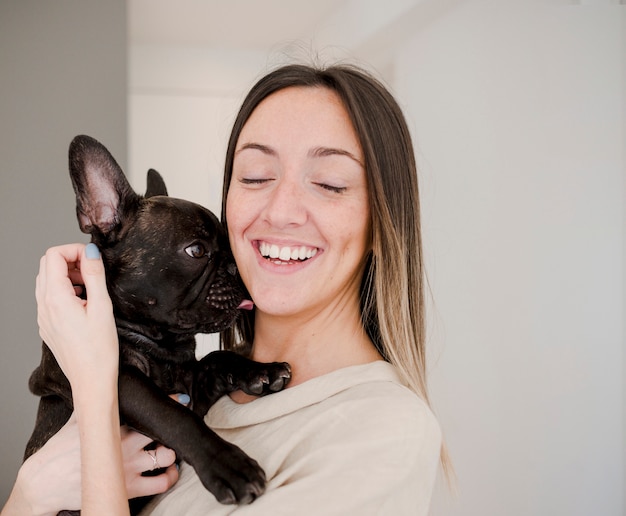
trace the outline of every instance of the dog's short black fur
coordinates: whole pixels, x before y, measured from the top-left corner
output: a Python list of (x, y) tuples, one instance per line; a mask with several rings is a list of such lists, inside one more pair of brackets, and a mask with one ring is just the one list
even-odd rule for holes
[[(120, 368), (119, 391), (121, 418), (123, 422), (176, 451), (178, 458), (192, 464), (205, 487), (223, 503), (249, 503), (264, 491), (265, 477), (258, 464), (233, 445), (224, 441), (204, 424), (202, 417), (219, 397), (236, 389), (257, 395), (281, 390), (290, 379), (289, 365), (283, 363), (259, 364), (232, 352), (216, 351), (196, 361), (194, 334), (221, 331), (234, 322), (245, 299), (245, 293), (228, 247), (227, 237), (217, 218), (209, 211), (191, 202), (168, 197), (164, 182), (156, 171), (149, 170), (146, 196), (140, 196), (133, 191), (119, 166), (105, 147), (88, 136), (77, 136), (69, 147), (69, 169), (77, 200), (77, 215), (81, 231), (90, 234), (102, 252), (120, 340)], [(66, 423), (73, 409), (70, 385), (44, 343), (41, 363), (31, 376), (29, 384), (32, 392), (41, 397), (34, 431), (26, 448), (25, 459), (37, 450)], [(192, 398), (188, 408), (172, 400), (167, 394), (186, 393)]]

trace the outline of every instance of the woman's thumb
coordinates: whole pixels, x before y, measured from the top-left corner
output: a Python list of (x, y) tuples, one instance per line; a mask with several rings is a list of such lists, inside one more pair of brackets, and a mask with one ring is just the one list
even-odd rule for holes
[(87, 293), (88, 305), (99, 304), (103, 302), (110, 304), (110, 300), (107, 291), (104, 267), (100, 252), (97, 245), (90, 243), (85, 246), (83, 253), (83, 258), (81, 261), (81, 274), (85, 287)]

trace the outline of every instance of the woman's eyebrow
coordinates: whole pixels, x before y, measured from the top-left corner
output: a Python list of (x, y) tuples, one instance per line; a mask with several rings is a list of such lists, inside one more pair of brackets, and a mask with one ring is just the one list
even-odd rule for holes
[(361, 160), (356, 156), (352, 153), (344, 149), (339, 148), (327, 147), (318, 147), (311, 149), (308, 153), (310, 157), (323, 157), (337, 155), (341, 156), (345, 156), (351, 159), (363, 167), (364, 166)]
[[(364, 166), (361, 160), (352, 153), (344, 149), (331, 147), (320, 146), (312, 149), (307, 153), (309, 157), (318, 158), (336, 155), (348, 157), (354, 161), (362, 167)], [(257, 150), (269, 156), (277, 156), (278, 154), (274, 148), (266, 145), (254, 142), (250, 142), (242, 145), (235, 153), (236, 155), (245, 150)]]
[(243, 151), (251, 149), (254, 150), (258, 150), (267, 155), (276, 156), (277, 152), (271, 147), (259, 143), (249, 142), (251, 143), (246, 143), (241, 146), (234, 154), (238, 154)]

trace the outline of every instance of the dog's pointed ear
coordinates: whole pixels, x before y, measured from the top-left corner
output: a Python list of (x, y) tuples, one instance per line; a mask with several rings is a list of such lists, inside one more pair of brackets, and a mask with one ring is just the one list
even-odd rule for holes
[(137, 209), (140, 197), (134, 192), (121, 169), (109, 151), (98, 141), (88, 136), (79, 135), (71, 143), (69, 149), (69, 167), (71, 179), (76, 195), (76, 209), (80, 230), (95, 237), (102, 236), (108, 239), (114, 235), (126, 218), (128, 214)]
[(153, 169), (149, 169), (147, 173), (147, 189), (145, 194), (145, 198), (161, 195), (162, 196), (167, 196), (168, 194), (166, 186), (164, 181), (161, 175), (157, 171)]

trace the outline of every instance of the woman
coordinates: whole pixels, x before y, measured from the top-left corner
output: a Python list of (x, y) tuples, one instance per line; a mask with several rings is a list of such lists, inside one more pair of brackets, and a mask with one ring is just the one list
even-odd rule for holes
[[(249, 507), (220, 506), (201, 485), (192, 469), (182, 465), (177, 487), (153, 502), (146, 514), (265, 514), (282, 510), (304, 514), (427, 514), (442, 443), (439, 427), (428, 406), (424, 341), (424, 293), (416, 168), (409, 134), (398, 104), (380, 83), (356, 68), (337, 66), (323, 70), (293, 64), (270, 73), (255, 85), (242, 105), (230, 138), (225, 167), (223, 218), (239, 270), (257, 308), (223, 336), (224, 346), (263, 361), (288, 361), (294, 375), (286, 391), (253, 401), (241, 392), (221, 399), (206, 415), (207, 424), (252, 455), (264, 468), (268, 478), (267, 492)], [(60, 324), (42, 317), (42, 334)], [(123, 489), (112, 489), (108, 494), (118, 500), (124, 497)], [(58, 348), (66, 347), (65, 336), (58, 336)], [(88, 473), (83, 471), (83, 493)]]

